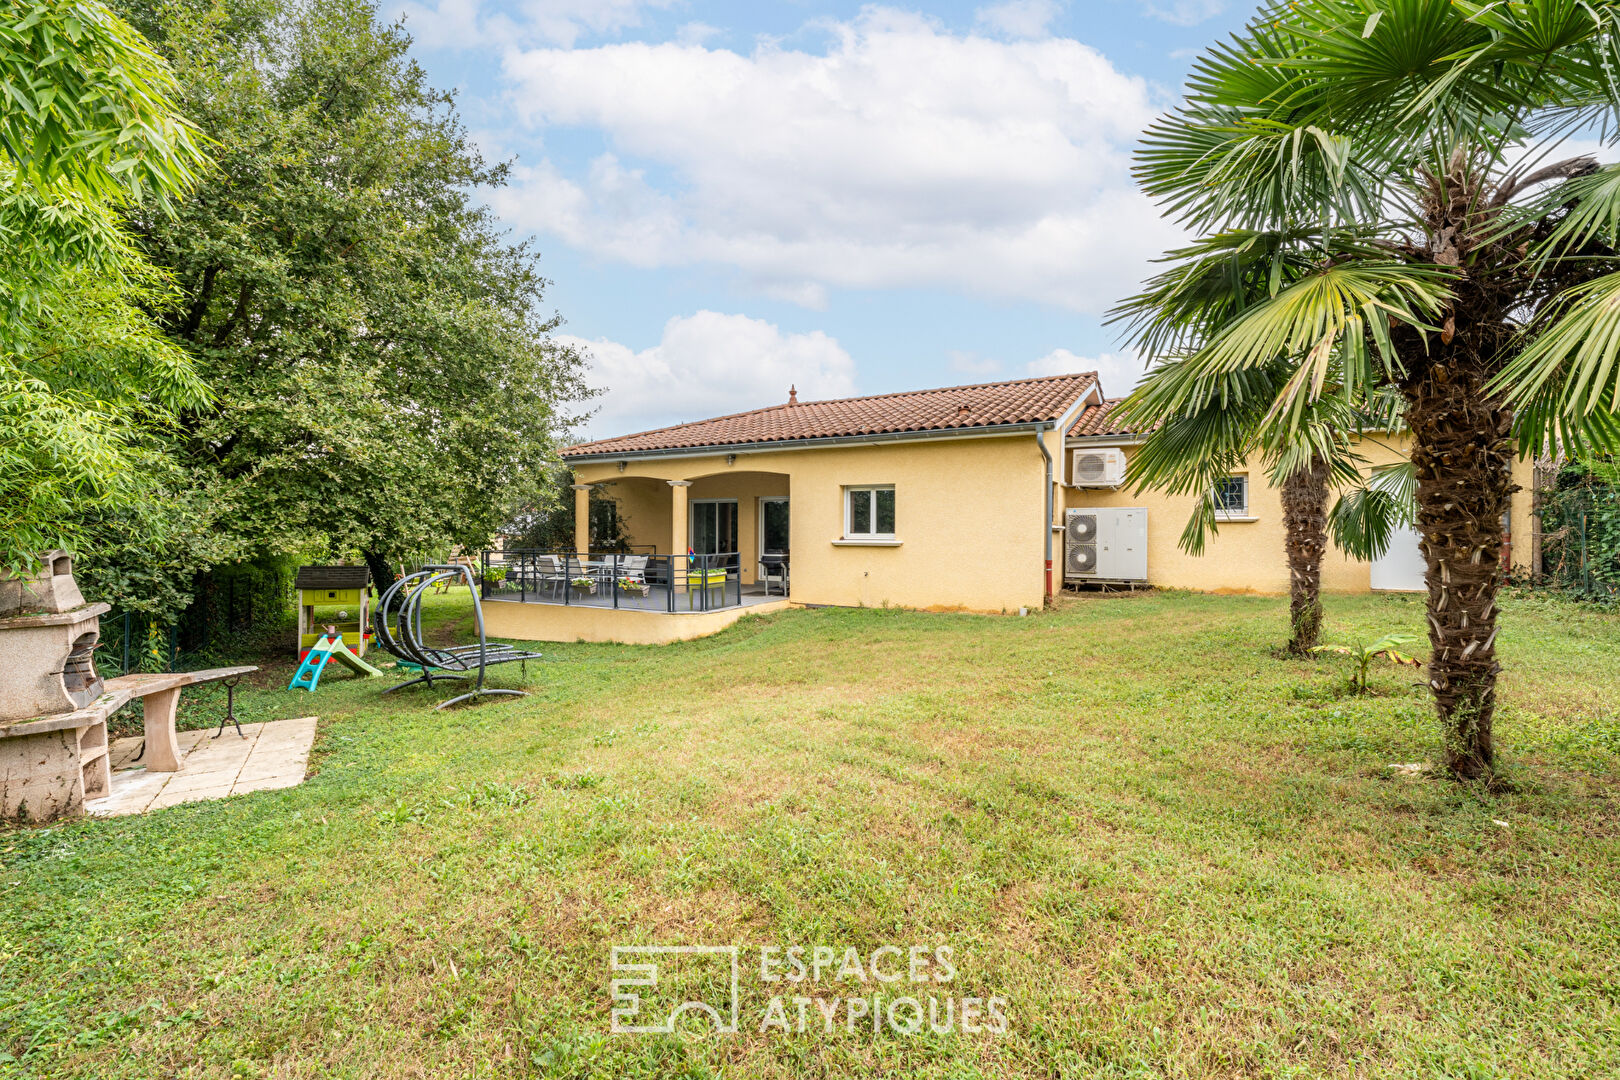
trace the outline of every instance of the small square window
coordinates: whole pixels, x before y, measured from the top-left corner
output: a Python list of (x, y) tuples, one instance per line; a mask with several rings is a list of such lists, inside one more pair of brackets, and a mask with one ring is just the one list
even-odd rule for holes
[(1226, 477), (1216, 482), (1213, 491), (1214, 506), (1217, 519), (1243, 518), (1249, 516), (1248, 503), (1248, 476), (1241, 474)]
[(891, 539), (895, 536), (896, 518), (895, 489), (891, 486), (846, 487), (845, 492), (845, 537), (851, 539)]

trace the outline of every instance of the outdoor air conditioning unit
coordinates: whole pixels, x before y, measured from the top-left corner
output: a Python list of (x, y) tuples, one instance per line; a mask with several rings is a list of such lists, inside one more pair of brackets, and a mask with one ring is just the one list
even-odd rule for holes
[(1064, 576), (1066, 580), (1146, 581), (1147, 510), (1143, 508), (1070, 508), (1065, 513)]
[(1075, 487), (1118, 487), (1125, 481), (1126, 459), (1122, 449), (1115, 447), (1107, 448), (1075, 449), (1073, 456), (1071, 485)]

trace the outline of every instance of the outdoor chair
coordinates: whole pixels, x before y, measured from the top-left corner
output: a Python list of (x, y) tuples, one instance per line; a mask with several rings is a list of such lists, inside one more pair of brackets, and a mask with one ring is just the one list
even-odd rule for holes
[[(385, 591), (374, 614), (373, 623), (377, 644), (404, 664), (421, 670), (418, 677), (385, 689), (384, 694), (423, 682), (430, 686), (436, 681), (466, 681), (476, 675), (474, 689), (436, 705), (436, 709), (485, 696), (526, 696), (526, 691), (484, 687), (486, 669), (495, 665), (541, 658), (542, 654), (487, 640), (479, 592), (473, 572), (468, 566), (458, 565), (428, 565), (419, 571), (401, 578)], [(423, 598), (444, 581), (454, 582), (458, 579), (466, 585), (472, 597), (478, 643), (444, 648), (427, 645), (423, 637), (421, 607)]]
[(556, 595), (568, 587), (568, 577), (557, 556), (551, 555), (539, 555), (534, 558), (535, 590), (539, 592), (542, 588)]

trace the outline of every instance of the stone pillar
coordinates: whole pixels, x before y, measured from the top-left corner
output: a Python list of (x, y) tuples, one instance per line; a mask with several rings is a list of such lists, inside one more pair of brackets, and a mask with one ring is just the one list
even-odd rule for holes
[(181, 768), (176, 733), (176, 714), (181, 688), (178, 687), (145, 696), (142, 700), (145, 742), (145, 764), (148, 772), (177, 772)]
[(590, 523), (589, 496), (591, 485), (585, 484), (571, 484), (575, 497), (575, 525), (574, 544), (575, 550), (583, 554), (588, 554), (590, 547)]

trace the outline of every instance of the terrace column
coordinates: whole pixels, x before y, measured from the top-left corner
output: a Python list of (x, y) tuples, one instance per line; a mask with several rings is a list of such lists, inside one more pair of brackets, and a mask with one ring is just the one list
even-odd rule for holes
[(574, 549), (582, 555), (588, 554), (590, 545), (589, 495), (591, 484), (571, 484), (575, 499), (575, 516)]
[(671, 506), (672, 522), (671, 543), (670, 552), (671, 556), (685, 556), (689, 545), (688, 528), (688, 490), (692, 482), (688, 480), (672, 480), (668, 482), (672, 490), (672, 502)]

